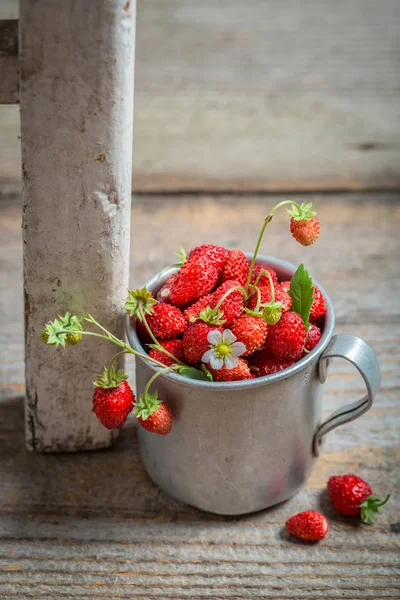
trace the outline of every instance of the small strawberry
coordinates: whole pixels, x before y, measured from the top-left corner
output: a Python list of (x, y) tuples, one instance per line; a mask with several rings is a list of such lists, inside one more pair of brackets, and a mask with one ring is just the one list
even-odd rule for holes
[(237, 281), (240, 285), (244, 285), (246, 282), (250, 266), (250, 262), (242, 251), (237, 249), (231, 251), (230, 255), (224, 267), (222, 274), (222, 278), (224, 282), (228, 280), (233, 280)]
[(306, 331), (303, 321), (299, 314), (292, 312), (287, 312), (282, 315), (280, 320), (276, 325), (272, 326), (268, 338), (268, 347), (271, 353), (278, 358), (289, 360), (297, 361), (302, 355), (305, 343)]
[[(178, 360), (183, 362), (185, 358), (183, 350), (183, 341), (178, 339), (172, 339), (170, 340), (160, 341), (160, 345), (171, 354)], [(152, 348), (149, 353), (150, 357), (167, 366), (172, 366), (170, 365), (177, 363), (172, 358), (160, 350), (156, 348)]]
[[(239, 290), (236, 290), (227, 295), (227, 296), (220, 306), (219, 310), (225, 322), (224, 325), (229, 327), (233, 322), (242, 312), (244, 305), (243, 293)], [(212, 308), (215, 308), (224, 295), (231, 289), (240, 285), (239, 281), (235, 280), (227, 280), (218, 288), (217, 288), (213, 295)]]
[(200, 320), (190, 325), (185, 332), (183, 338), (183, 346), (185, 357), (189, 363), (193, 364), (200, 362), (205, 352), (209, 350), (210, 344), (207, 338), (210, 331), (218, 331), (222, 332), (223, 328), (219, 325), (210, 325)]
[[(68, 333), (66, 336), (66, 342), (70, 345), (75, 345), (80, 342), (83, 336), (81, 333)], [(83, 329), (81, 323), (77, 323), (75, 327), (77, 331), (82, 331)]]
[(219, 274), (218, 270), (207, 256), (201, 255), (186, 262), (178, 272), (178, 277), (174, 280), (170, 286), (170, 292), (169, 296), (172, 303), (178, 305), (188, 304), (195, 301), (212, 290), (217, 282)]
[(327, 535), (329, 527), (327, 519), (320, 513), (314, 510), (308, 510), (291, 517), (285, 524), (287, 531), (292, 535), (303, 540), (310, 541), (319, 541)]
[(312, 324), (310, 324), (309, 328), (305, 345), (305, 349), (309, 351), (313, 350), (315, 348), (319, 341), (321, 337), (321, 330), (316, 325)]
[(313, 244), (319, 236), (320, 230), (319, 222), (316, 217), (316, 212), (312, 210), (312, 203), (307, 204), (303, 203), (302, 205), (292, 204), (292, 209), (286, 210), (291, 217), (290, 228), (292, 235), (299, 243), (305, 246)]
[(108, 369), (105, 366), (103, 375), (98, 375), (97, 379), (94, 383), (96, 387), (93, 396), (93, 411), (104, 426), (109, 429), (114, 429), (119, 428), (123, 425), (135, 402), (135, 397), (131, 389), (126, 380), (127, 376), (121, 371), (116, 372), (113, 366)]
[(192, 258), (196, 258), (200, 256), (207, 256), (211, 260), (212, 264), (216, 267), (218, 271), (221, 271), (225, 265), (230, 255), (230, 251), (223, 247), (219, 246), (204, 244), (193, 249), (190, 253), (188, 257), (190, 261)]
[[(251, 281), (252, 285), (256, 281), (257, 277), (261, 270), (266, 270), (269, 272), (274, 283), (278, 282), (277, 274), (275, 270), (265, 265), (255, 265), (252, 272)], [(261, 275), (259, 280), (258, 285), (262, 286), (263, 285), (269, 286), (269, 278), (265, 273)]]
[(212, 369), (210, 366), (210, 370), (213, 376), (214, 381), (221, 382), (243, 380), (252, 379), (255, 377), (251, 372), (247, 363), (244, 359), (239, 358), (236, 366), (230, 369), (224, 366), (220, 369)]
[(140, 395), (139, 399), (135, 406), (133, 411), (142, 427), (148, 431), (160, 435), (165, 435), (170, 432), (172, 424), (172, 415), (168, 406), (158, 398), (157, 392), (150, 394), (146, 391)]
[(147, 315), (147, 322), (151, 330), (156, 338), (165, 339), (175, 338), (176, 337), (184, 332), (187, 326), (187, 322), (181, 311), (175, 306), (165, 303), (158, 303), (153, 308), (152, 313)]
[(326, 311), (326, 303), (324, 298), (320, 290), (314, 285), (314, 297), (312, 305), (310, 311), (310, 321), (312, 322), (325, 315)]
[(239, 342), (242, 342), (245, 346), (247, 350), (243, 353), (243, 357), (251, 354), (263, 345), (268, 331), (268, 326), (262, 317), (256, 317), (249, 314), (243, 314), (234, 321), (231, 327), (232, 332)]
[(358, 476), (350, 474), (339, 476), (331, 476), (327, 483), (329, 497), (333, 505), (337, 511), (344, 515), (351, 516), (361, 516), (362, 521), (369, 524), (374, 522), (375, 514), (390, 499), (390, 494), (383, 501), (372, 495), (372, 490), (369, 484)]
[(285, 369), (293, 365), (295, 363), (291, 361), (279, 359), (270, 355), (268, 350), (261, 352), (257, 353), (261, 356), (255, 356), (252, 362), (252, 370), (254, 369), (256, 377), (261, 377), (276, 373)]
[(280, 285), (281, 289), (287, 292), (289, 292), (290, 286), (291, 281), (282, 281), (284, 282), (280, 282)]
[(184, 315), (190, 324), (191, 323), (195, 322), (198, 318), (201, 312), (208, 307), (212, 307), (213, 302), (214, 298), (214, 293), (208, 294), (204, 296), (198, 300), (193, 304), (184, 310)]
[(160, 289), (157, 294), (157, 300), (160, 302), (166, 302), (171, 303), (170, 296), (170, 288), (173, 283), (177, 278), (178, 276), (178, 272), (177, 272), (173, 274), (165, 281), (165, 282)]

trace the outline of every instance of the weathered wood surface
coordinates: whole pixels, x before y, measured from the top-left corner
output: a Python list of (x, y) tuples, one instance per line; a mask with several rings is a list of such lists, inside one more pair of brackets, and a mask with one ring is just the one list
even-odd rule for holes
[[(97, 344), (92, 337), (82, 341), (74, 352), (70, 347), (63, 357), (50, 354), (39, 338), (49, 312), (95, 312), (102, 315), (103, 326), (123, 335), (124, 317), (120, 301), (128, 286), (129, 260), (133, 115), (133, 75), (135, 24), (135, 3), (124, 0), (101, 0), (88, 6), (75, 0), (42, 0), (39, 6), (34, 0), (20, 0), (20, 88), (23, 195), (24, 298), (26, 341), (26, 439), (28, 448), (38, 451), (71, 451), (107, 447), (115, 438), (115, 432), (106, 431), (91, 412), (90, 401), (92, 394), (90, 364), (96, 360), (107, 365), (114, 353), (108, 344)], [(96, 280), (96, 286), (87, 283), (93, 276)]]
[[(107, 451), (58, 455), (30, 454), (24, 448), (23, 419), (23, 345), (20, 204), (15, 198), (1, 199), (1, 251), (0, 328), (2, 332), (0, 424), (0, 599), (67, 598), (75, 600), (131, 598), (180, 600), (184, 598), (306, 600), (400, 598), (399, 523), (399, 471), (400, 307), (399, 253), (400, 195), (316, 196), (323, 229), (318, 244), (305, 250), (288, 237), (286, 219), (281, 215), (272, 223), (262, 249), (295, 262), (303, 259), (317, 278), (326, 285), (337, 311), (337, 332), (357, 333), (374, 347), (382, 367), (382, 387), (374, 407), (366, 416), (328, 434), (324, 450), (306, 487), (290, 501), (264, 512), (242, 518), (224, 518), (204, 514), (173, 501), (155, 487), (144, 472), (138, 452), (134, 422), (130, 419), (115, 447)], [(131, 267), (131, 283), (137, 284), (170, 261), (172, 249), (181, 244), (187, 247), (209, 240), (251, 249), (263, 215), (278, 199), (273, 197), (137, 196), (135, 202), (131, 252), (136, 258)], [(329, 475), (351, 471), (367, 477), (379, 495), (391, 490), (393, 497), (374, 527), (365, 527), (334, 514), (322, 490)], [(318, 546), (293, 542), (282, 531), (282, 525), (291, 514), (307, 508), (321, 508), (330, 520), (331, 532)], [(363, 393), (363, 383), (347, 363), (339, 361), (332, 365), (324, 397), (325, 414)]]
[[(396, 0), (336, 0), (246, 0), (140, 0), (138, 16), (134, 174), (134, 190), (266, 190), (399, 188), (400, 180), (400, 102), (400, 2)], [(6, 148), (8, 158), (0, 169), (0, 179), (19, 181), (18, 111), (3, 111), (1, 130), (8, 128)]]

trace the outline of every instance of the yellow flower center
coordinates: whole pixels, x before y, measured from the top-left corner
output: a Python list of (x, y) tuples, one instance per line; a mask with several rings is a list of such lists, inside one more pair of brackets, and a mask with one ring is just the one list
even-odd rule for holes
[(222, 359), (231, 354), (231, 346), (223, 342), (222, 342), (215, 347), (215, 353), (218, 358), (222, 358)]

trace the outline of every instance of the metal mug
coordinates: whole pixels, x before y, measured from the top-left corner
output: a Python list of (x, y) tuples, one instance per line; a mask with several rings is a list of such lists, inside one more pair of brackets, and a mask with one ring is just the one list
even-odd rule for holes
[[(175, 374), (160, 375), (154, 385), (161, 399), (167, 403), (173, 414), (172, 432), (165, 436), (155, 435), (139, 427), (138, 433), (141, 456), (146, 469), (153, 481), (175, 499), (206, 511), (223, 515), (239, 515), (267, 508), (287, 499), (297, 492), (309, 475), (319, 451), (323, 436), (331, 430), (364, 414), (371, 406), (380, 384), (380, 368), (374, 352), (364, 341), (353, 335), (333, 335), (335, 321), (332, 303), (319, 283), (315, 282), (326, 299), (327, 311), (321, 340), (314, 350), (292, 366), (278, 373), (250, 380), (220, 383), (191, 380)], [(322, 392), (329, 364), (334, 357), (341, 357), (352, 363), (363, 377), (366, 387), (366, 395), (360, 400), (344, 406), (320, 422)], [(147, 361), (136, 358), (136, 376), (137, 394), (142, 393), (149, 378), (159, 369)], [(280, 280), (289, 280), (296, 269), (289, 263), (272, 257), (260, 256), (256, 263), (269, 265), (277, 271)], [(160, 277), (156, 275), (145, 284), (154, 293), (176, 269), (171, 269)], [(133, 327), (128, 327), (128, 337), (132, 347), (144, 352)]]

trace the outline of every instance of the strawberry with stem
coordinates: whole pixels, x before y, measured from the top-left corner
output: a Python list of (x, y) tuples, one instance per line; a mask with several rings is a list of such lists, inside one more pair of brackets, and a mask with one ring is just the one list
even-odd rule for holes
[(157, 391), (151, 394), (149, 390), (154, 381), (161, 375), (176, 369), (176, 366), (170, 366), (160, 370), (153, 375), (147, 383), (143, 392), (140, 396), (134, 407), (133, 413), (135, 414), (141, 426), (148, 431), (154, 433), (161, 435), (165, 435), (170, 432), (172, 424), (172, 415), (168, 406), (160, 400)]

